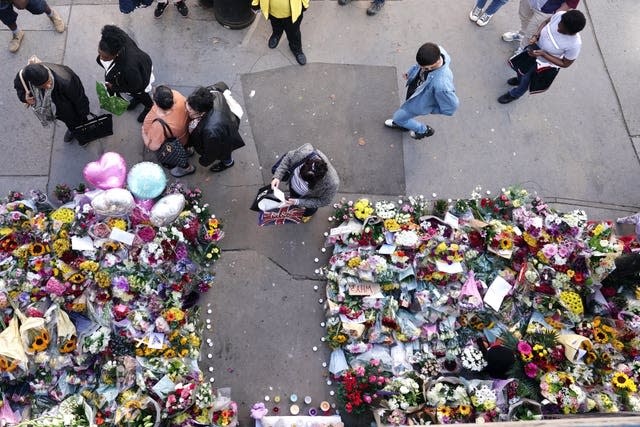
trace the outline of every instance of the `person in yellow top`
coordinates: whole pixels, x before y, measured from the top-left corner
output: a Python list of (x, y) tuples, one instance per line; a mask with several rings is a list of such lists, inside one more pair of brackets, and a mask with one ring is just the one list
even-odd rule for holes
[(272, 34), (269, 39), (268, 44), (269, 48), (274, 49), (277, 47), (283, 32), (286, 32), (287, 38), (289, 42), (289, 46), (295, 57), (297, 62), (301, 65), (306, 65), (306, 57), (302, 50), (302, 46), (300, 26), (303, 16), (303, 12), (309, 7), (309, 0), (252, 0), (252, 8), (255, 10), (261, 10), (266, 19), (270, 20), (272, 27)]

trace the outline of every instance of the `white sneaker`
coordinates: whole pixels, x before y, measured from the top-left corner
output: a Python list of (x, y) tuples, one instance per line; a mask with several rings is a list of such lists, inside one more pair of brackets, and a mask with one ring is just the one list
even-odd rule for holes
[(384, 123), (386, 127), (388, 127), (394, 129), (398, 129), (406, 131), (407, 129), (403, 127), (396, 124), (393, 120), (394, 119), (386, 119)]
[(481, 17), (477, 19), (476, 24), (481, 27), (485, 26), (488, 24), (492, 17), (493, 16), (485, 13), (484, 13), (480, 16)]
[(520, 32), (514, 31), (510, 31), (502, 34), (501, 39), (507, 42), (519, 41), (518, 42), (523, 38), (523, 36)]
[(478, 7), (474, 7), (470, 13), (469, 15), (469, 19), (474, 22), (475, 22), (478, 20), (482, 13), (482, 9)]

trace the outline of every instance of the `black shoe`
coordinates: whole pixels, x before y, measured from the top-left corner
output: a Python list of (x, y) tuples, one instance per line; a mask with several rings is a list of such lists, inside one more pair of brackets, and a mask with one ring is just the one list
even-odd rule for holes
[(146, 116), (149, 113), (150, 109), (151, 108), (145, 107), (139, 115), (138, 114), (137, 120), (139, 123), (143, 123)]
[(160, 18), (164, 12), (168, 5), (168, 2), (164, 3), (158, 3), (156, 8), (154, 12), (154, 17), (156, 18)]
[(507, 83), (512, 86), (518, 86), (519, 84), (519, 79), (516, 77), (514, 77), (507, 80)]
[(412, 131), (410, 132), (410, 136), (414, 139), (418, 140), (423, 138), (432, 136), (435, 132), (434, 129), (429, 126), (427, 126), (427, 130), (423, 133), (419, 133)]
[(307, 60), (305, 54), (302, 52), (297, 52), (299, 53), (294, 53), (296, 60), (301, 66), (304, 66), (306, 64)]
[(185, 150), (188, 156), (191, 157), (194, 155), (195, 155), (195, 151), (194, 147), (190, 146), (188, 148), (187, 146)]
[(209, 169), (212, 172), (220, 172), (225, 170), (234, 166), (235, 162), (234, 160), (230, 165), (223, 164), (225, 163), (221, 161), (218, 162), (213, 164)]
[(79, 146), (83, 147), (89, 144), (90, 141), (86, 140), (82, 141), (79, 141), (78, 144)]
[(351, 0), (338, 0), (338, 4), (340, 5), (344, 5), (348, 4)]
[(498, 98), (498, 102), (502, 104), (507, 104), (517, 99), (517, 98), (510, 95), (511, 94), (507, 92)]
[(139, 99), (135, 98), (134, 98), (129, 101), (129, 105), (127, 107), (127, 111), (130, 111), (135, 109), (141, 102)]
[(372, 2), (371, 6), (366, 10), (367, 15), (372, 16), (377, 14), (382, 8), (384, 4), (384, 2)]
[(72, 142), (75, 138), (73, 132), (67, 129), (65, 132), (63, 140), (67, 143)]
[(176, 3), (175, 4), (176, 7), (178, 11), (183, 17), (187, 17), (189, 12), (189, 10), (184, 0)]
[(270, 49), (274, 49), (277, 47), (282, 36), (282, 34), (278, 35), (274, 34), (272, 34), (269, 39), (268, 42), (268, 46)]

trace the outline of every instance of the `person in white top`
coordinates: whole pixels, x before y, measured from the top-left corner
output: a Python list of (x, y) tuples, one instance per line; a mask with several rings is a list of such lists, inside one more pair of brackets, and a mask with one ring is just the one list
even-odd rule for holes
[[(548, 89), (560, 68), (567, 68), (576, 60), (580, 52), (582, 43), (579, 33), (586, 26), (586, 19), (583, 13), (577, 10), (572, 10), (567, 12), (558, 12), (540, 25), (538, 32), (531, 37), (530, 44), (524, 52), (511, 59), (511, 63), (518, 73), (517, 77), (509, 79), (507, 83), (515, 87), (497, 99), (499, 103), (505, 104), (521, 97), (528, 90), (533, 93)], [(515, 67), (516, 60), (519, 66)]]

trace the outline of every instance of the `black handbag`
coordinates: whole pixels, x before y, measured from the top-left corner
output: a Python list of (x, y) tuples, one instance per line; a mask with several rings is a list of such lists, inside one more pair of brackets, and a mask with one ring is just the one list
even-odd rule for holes
[(160, 148), (155, 152), (159, 163), (165, 167), (170, 169), (179, 166), (183, 166), (188, 160), (188, 154), (180, 142), (179, 139), (174, 136), (171, 130), (165, 121), (157, 117), (153, 122), (159, 122), (163, 127), (165, 139)]
[(113, 129), (112, 114), (104, 114), (97, 116), (92, 113), (89, 114), (93, 117), (86, 122), (77, 126), (73, 129), (73, 133), (77, 141), (82, 144), (85, 144), (98, 139), (108, 136), (113, 135)]
[(275, 209), (282, 203), (274, 194), (273, 190), (270, 185), (260, 187), (255, 198), (251, 205), (250, 210), (258, 212), (266, 210), (270, 210)]

